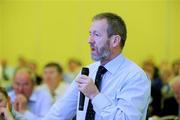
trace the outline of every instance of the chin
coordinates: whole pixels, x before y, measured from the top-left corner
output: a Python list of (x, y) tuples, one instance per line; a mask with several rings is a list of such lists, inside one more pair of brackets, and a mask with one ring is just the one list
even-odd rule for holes
[(101, 57), (93, 55), (91, 55), (92, 60), (97, 61), (101, 61), (103, 59)]

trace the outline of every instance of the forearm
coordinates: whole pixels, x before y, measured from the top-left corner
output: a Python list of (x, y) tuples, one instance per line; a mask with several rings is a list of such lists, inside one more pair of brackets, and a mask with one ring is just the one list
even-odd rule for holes
[(101, 93), (97, 95), (92, 101), (93, 106), (95, 111), (97, 115), (101, 117), (102, 120), (112, 119), (113, 120), (130, 120), (135, 119), (139, 120), (141, 118), (142, 114), (141, 112), (137, 110), (134, 106), (127, 101), (126, 100), (124, 101), (120, 101), (117, 103), (113, 101), (110, 97), (104, 95), (104, 94)]

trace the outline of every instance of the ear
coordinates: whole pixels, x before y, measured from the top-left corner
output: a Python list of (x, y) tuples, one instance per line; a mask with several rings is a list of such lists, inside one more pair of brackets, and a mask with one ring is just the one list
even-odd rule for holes
[(111, 38), (111, 43), (112, 47), (118, 47), (119, 46), (121, 41), (121, 37), (118, 35), (113, 35)]

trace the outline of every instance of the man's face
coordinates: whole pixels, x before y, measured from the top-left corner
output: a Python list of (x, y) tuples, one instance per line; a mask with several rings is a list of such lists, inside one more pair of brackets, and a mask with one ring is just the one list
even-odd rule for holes
[(1, 92), (0, 95), (0, 108), (5, 108), (7, 104), (7, 100), (8, 101), (6, 97), (5, 98), (5, 94), (4, 96)]
[(173, 91), (174, 92), (177, 103), (180, 105), (180, 81), (176, 82), (172, 87)]
[(60, 74), (55, 67), (48, 67), (44, 69), (43, 78), (44, 81), (48, 86), (51, 90), (53, 89), (57, 89), (55, 88), (59, 85), (58, 84), (61, 80), (62, 79)]
[(33, 80), (32, 82), (31, 77), (29, 73), (25, 72), (17, 72), (15, 76), (15, 78), (13, 84), (13, 89), (14, 89), (16, 94), (23, 94), (27, 99), (31, 96), (33, 89)]
[(107, 32), (108, 24), (106, 19), (100, 19), (102, 20), (97, 20), (93, 21), (93, 22), (90, 28), (90, 33), (88, 41), (89, 45), (90, 43), (91, 51), (91, 56), (93, 60), (98, 61), (104, 60), (109, 58), (111, 54), (110, 43), (110, 38), (109, 40)]

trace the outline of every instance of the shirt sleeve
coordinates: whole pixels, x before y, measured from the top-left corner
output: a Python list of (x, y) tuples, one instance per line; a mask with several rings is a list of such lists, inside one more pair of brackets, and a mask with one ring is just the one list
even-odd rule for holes
[(13, 107), (12, 112), (12, 114), (15, 120), (27, 120), (24, 116), (24, 115), (20, 113), (15, 111)]
[(26, 111), (24, 114), (25, 118), (28, 120), (40, 120), (41, 118), (29, 111)]
[(38, 96), (36, 103), (36, 106), (34, 106), (34, 110), (35, 109), (32, 113), (31, 109), (30, 109), (23, 113), (25, 118), (28, 120), (40, 120), (47, 114), (51, 107), (53, 103), (51, 96), (46, 92), (43, 92), (45, 91), (39, 89), (36, 95)]
[(73, 119), (71, 118), (75, 115), (76, 111), (77, 101), (78, 96), (78, 92), (77, 85), (75, 81), (73, 81), (71, 85), (62, 98), (58, 99), (52, 107), (48, 113), (43, 120), (68, 120)]
[(136, 74), (132, 76), (132, 75), (126, 79), (125, 78), (126, 83), (124, 85), (121, 89), (117, 88), (115, 99), (114, 101), (111, 97), (110, 97), (102, 93), (99, 93), (92, 101), (93, 106), (96, 113), (97, 115), (101, 117), (101, 120), (110, 120), (108, 119), (115, 120), (132, 120), (134, 119), (139, 120), (143, 120), (146, 113), (149, 101), (150, 93), (150, 82), (146, 75), (141, 73), (138, 73)]

